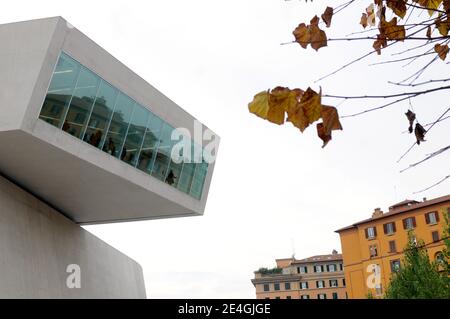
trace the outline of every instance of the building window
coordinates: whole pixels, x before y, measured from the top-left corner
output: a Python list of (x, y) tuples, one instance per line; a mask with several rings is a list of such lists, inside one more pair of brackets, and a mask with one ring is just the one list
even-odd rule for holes
[(265, 299), (270, 299), (270, 297), (265, 297)]
[(317, 299), (326, 299), (326, 294), (318, 294), (317, 297)]
[(438, 251), (435, 255), (435, 261), (439, 264), (441, 265), (444, 264), (444, 257), (443, 253), (439, 251), (439, 253)]
[(334, 299), (338, 299), (338, 293), (334, 292), (332, 294), (332, 298)]
[(425, 216), (426, 224), (433, 225), (438, 223), (439, 221), (439, 217), (438, 212), (434, 211), (435, 212), (430, 212), (425, 214)]
[(408, 217), (410, 218), (403, 219), (403, 228), (406, 230), (410, 230), (415, 228), (416, 226), (416, 222), (415, 217)]
[(280, 299), (280, 297), (278, 296), (276, 296), (275, 299)]
[(375, 244), (371, 245), (369, 247), (370, 256), (371, 258), (379, 256), (378, 255), (377, 245)]
[(315, 265), (314, 268), (314, 272), (319, 273), (323, 272), (323, 265)]
[(391, 235), (395, 233), (396, 231), (396, 229), (395, 222), (391, 222), (383, 225), (384, 233), (387, 235)]
[(323, 281), (316, 281), (316, 287), (319, 288), (325, 288), (325, 282)]
[(389, 241), (389, 252), (393, 253), (397, 252), (396, 248), (396, 244), (395, 240), (391, 240), (393, 241)]
[(342, 279), (343, 286), (345, 287), (346, 285), (346, 280), (344, 279)]
[(340, 271), (343, 271), (343, 264), (341, 263), (340, 262), (339, 267)]
[(285, 290), (290, 290), (291, 288), (291, 284), (289, 283), (285, 283)]
[[(197, 200), (201, 199), (204, 184), (208, 169), (208, 163), (176, 163), (170, 159), (171, 150), (176, 144), (171, 139), (171, 133), (176, 129), (162, 120), (145, 107), (139, 104), (130, 97), (108, 83), (75, 60), (62, 52), (56, 66), (44, 101), (39, 115), (40, 119), (103, 151), (191, 196)], [(201, 146), (191, 141), (192, 147), (196, 150), (202, 151)]]
[(264, 284), (263, 289), (265, 292), (270, 291), (270, 289), (269, 284)]
[(401, 266), (400, 260), (396, 259), (397, 260), (392, 260), (390, 263), (391, 268), (391, 272), (398, 272), (400, 270), (400, 266)]
[(432, 238), (433, 242), (439, 242), (440, 240), (439, 236), (439, 232), (437, 231), (433, 231), (432, 234)]
[(338, 287), (338, 280), (330, 280), (329, 283), (330, 287)]
[(274, 285), (274, 289), (275, 291), (279, 291), (280, 289), (280, 284), (279, 283), (275, 283)]
[(308, 282), (300, 282), (300, 289), (308, 289)]
[(329, 264), (331, 265), (327, 265), (327, 268), (329, 272), (335, 272), (336, 270), (336, 265), (334, 264)]
[(297, 269), (298, 273), (303, 274), (307, 273), (308, 272), (307, 270), (307, 266), (301, 266), (297, 267)]
[(366, 239), (373, 239), (375, 238), (377, 234), (376, 227), (369, 227), (365, 229), (365, 233)]
[(299, 298), (304, 299), (310, 299), (310, 296), (308, 295), (303, 295)]

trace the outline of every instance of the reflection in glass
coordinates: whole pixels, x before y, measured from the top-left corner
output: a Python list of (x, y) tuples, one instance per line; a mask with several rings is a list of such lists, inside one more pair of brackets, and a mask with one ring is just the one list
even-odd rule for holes
[(202, 148), (192, 142), (191, 157), (184, 158), (184, 162), (178, 164), (171, 160), (171, 150), (178, 141), (171, 141), (171, 135), (174, 128), (144, 107), (136, 103), (129, 97), (65, 54), (61, 53), (53, 74), (49, 88), (40, 113), (39, 118), (108, 153), (149, 174), (187, 194), (200, 200), (208, 166), (205, 162), (196, 164), (201, 158)]
[(61, 53), (61, 56), (57, 63), (41, 112), (39, 118), (57, 127), (62, 127), (62, 119), (64, 116), (72, 95), (80, 69), (80, 65), (75, 61), (66, 55)]
[(76, 137), (81, 138), (86, 126), (88, 118), (93, 106), (98, 87), (100, 80), (95, 74), (83, 67), (81, 71), (72, 97), (70, 103), (62, 128), (63, 130)]
[(148, 122), (146, 131), (140, 154), (138, 163), (137, 168), (150, 174), (156, 157), (156, 149), (158, 146), (162, 128), (163, 122), (158, 116), (152, 115)]
[(101, 148), (104, 139), (106, 135), (106, 130), (112, 116), (116, 100), (118, 93), (119, 92), (106, 82), (102, 80), (97, 94), (92, 112), (89, 121), (86, 131), (84, 134), (83, 140), (96, 147)]
[(171, 136), (173, 129), (168, 123), (164, 123), (162, 129), (160, 140), (156, 154), (156, 157), (153, 166), (151, 174), (162, 181), (165, 181), (168, 166), (170, 159), (170, 154), (172, 145)]
[(134, 166), (135, 166), (146, 128), (147, 122), (149, 116), (149, 112), (145, 108), (138, 104), (136, 104), (132, 119), (129, 126), (127, 136), (120, 156), (122, 160)]
[(190, 190), (190, 194), (194, 197), (200, 200), (202, 192), (204, 183), (206, 177), (208, 166), (207, 162), (203, 162), (195, 165), (195, 171)]
[(111, 121), (109, 127), (106, 139), (103, 146), (103, 150), (108, 153), (115, 157), (119, 157), (123, 142), (128, 128), (134, 105), (135, 105), (134, 101), (124, 94), (123, 93), (119, 93), (116, 104)]

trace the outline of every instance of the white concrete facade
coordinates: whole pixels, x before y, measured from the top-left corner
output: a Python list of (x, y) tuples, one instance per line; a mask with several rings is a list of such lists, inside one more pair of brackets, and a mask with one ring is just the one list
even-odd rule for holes
[[(41, 201), (4, 178), (0, 176), (0, 298), (146, 298), (142, 267), (130, 258), (107, 244), (68, 219)], [(80, 268), (80, 288), (67, 288), (67, 278), (72, 274), (67, 272), (67, 265), (78, 264)]]

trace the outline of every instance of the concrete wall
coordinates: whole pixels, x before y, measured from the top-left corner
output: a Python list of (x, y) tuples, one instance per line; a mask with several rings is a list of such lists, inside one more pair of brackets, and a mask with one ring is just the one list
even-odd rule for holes
[[(94, 236), (27, 192), (0, 176), (0, 298), (146, 298), (142, 269), (138, 263)], [(66, 284), (67, 279), (70, 274), (65, 271), (70, 264), (76, 264), (80, 266), (81, 272), (81, 288), (69, 289)]]

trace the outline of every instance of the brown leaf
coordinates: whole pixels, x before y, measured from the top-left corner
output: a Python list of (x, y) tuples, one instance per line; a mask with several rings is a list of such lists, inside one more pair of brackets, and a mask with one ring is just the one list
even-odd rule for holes
[(368, 17), (366, 13), (362, 13), (361, 20), (360, 18), (360, 23), (363, 27), (365, 29), (367, 27), (368, 23)]
[(386, 38), (379, 34), (378, 36), (377, 34), (377, 40), (374, 41), (373, 46), (373, 47), (376, 51), (379, 56), (381, 53), (381, 48), (385, 48), (387, 46), (387, 42)]
[(323, 143), (322, 148), (324, 148), (332, 138), (331, 132), (327, 133), (326, 131), (323, 123), (318, 123), (316, 126), (318, 135), (321, 140), (322, 138)]
[(380, 33), (385, 36), (388, 40), (394, 40), (403, 41), (405, 38), (405, 29), (403, 25), (397, 25), (397, 18), (395, 17), (389, 21), (381, 20), (379, 30), (380, 28)]
[(296, 106), (288, 115), (288, 121), (291, 122), (303, 132), (309, 125), (317, 120), (321, 117), (321, 113), (322, 109), (320, 92), (319, 94), (310, 88), (308, 88), (302, 95), (300, 101)]
[(424, 138), (426, 131), (419, 123), (416, 123), (415, 130), (415, 134), (418, 146), (420, 143), (425, 141)]
[(405, 16), (407, 11), (406, 2), (405, 0), (387, 0), (387, 7), (391, 9), (395, 14), (401, 18), (405, 18), (403, 17)]
[(317, 123), (317, 130), (319, 138), (321, 138), (324, 143), (322, 147), (325, 147), (332, 138), (332, 130), (342, 130), (341, 124), (339, 120), (339, 116), (336, 108), (334, 107), (322, 105), (322, 123)]
[(427, 29), (426, 35), (428, 39), (431, 39), (431, 32), (432, 34), (431, 28), (429, 25)]
[(410, 110), (408, 110), (405, 114), (409, 122), (409, 133), (412, 133), (413, 131), (413, 124), (416, 118), (416, 114)]
[(324, 21), (327, 27), (330, 27), (333, 14), (333, 8), (331, 7), (327, 7), (324, 12), (321, 16), (322, 20)]
[(294, 37), (295, 35), (296, 42), (298, 42), (305, 50), (307, 47), (307, 46), (310, 42), (311, 37), (309, 29), (304, 23), (301, 23), (293, 32)]
[(311, 47), (317, 51), (319, 48), (327, 46), (327, 37), (325, 32), (318, 27), (314, 25), (310, 25), (311, 43)]
[(448, 45), (434, 44), (436, 45), (434, 47), (435, 51), (442, 60), (446, 60), (445, 59), (449, 51), (449, 49)]
[(442, 20), (441, 16), (439, 16), (435, 21), (435, 25), (439, 32), (442, 36), (447, 36), (449, 32), (450, 28), (450, 21), (448, 17), (447, 16), (446, 20)]

